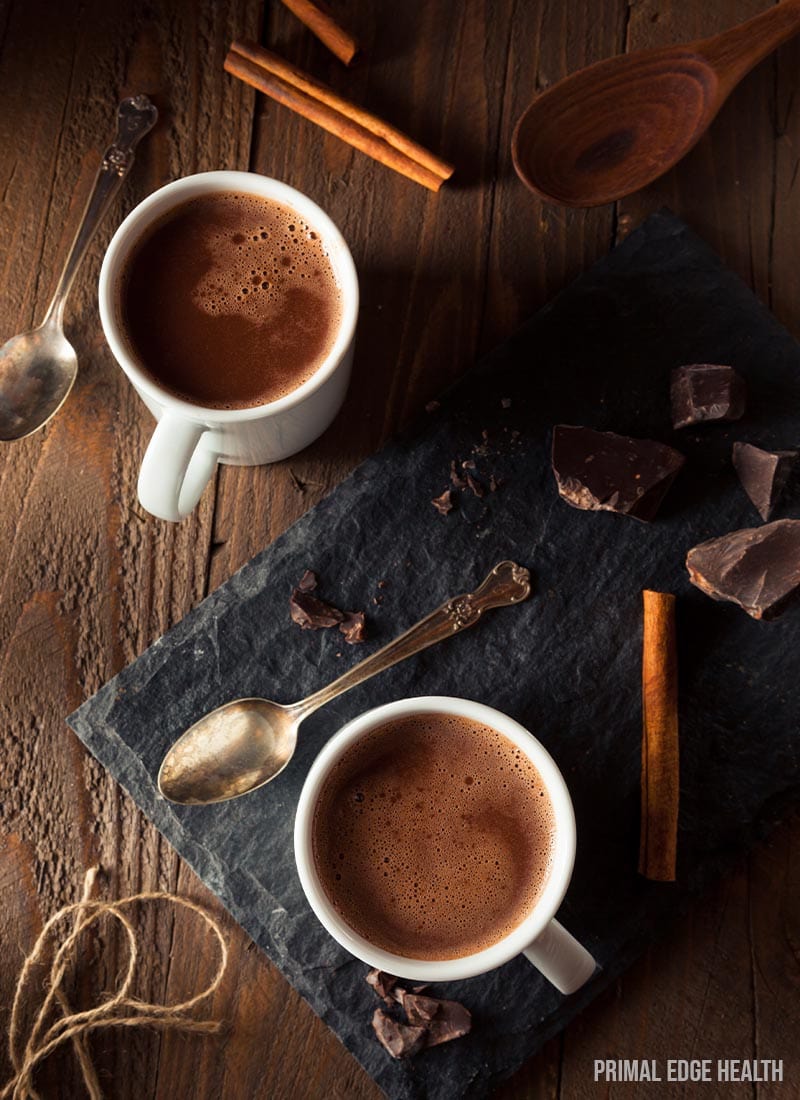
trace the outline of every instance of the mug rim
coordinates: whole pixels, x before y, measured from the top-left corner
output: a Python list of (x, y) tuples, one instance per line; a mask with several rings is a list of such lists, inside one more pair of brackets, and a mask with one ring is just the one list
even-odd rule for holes
[[(359, 306), (358, 278), (351, 252), (342, 234), (329, 215), (308, 196), (280, 180), (253, 172), (236, 170), (214, 170), (181, 177), (158, 188), (134, 207), (116, 229), (103, 257), (98, 288), (100, 317), (105, 338), (116, 361), (134, 386), (160, 405), (181, 413), (187, 419), (198, 423), (222, 425), (256, 419), (291, 409), (320, 388), (336, 371), (354, 338)], [(143, 371), (132, 355), (122, 335), (115, 309), (120, 271), (135, 243), (156, 219), (192, 197), (230, 191), (252, 194), (282, 202), (310, 221), (328, 247), (329, 255), (342, 295), (342, 314), (334, 342), (327, 356), (310, 378), (284, 396), (256, 406), (228, 409), (199, 405), (176, 396)]]
[[(300, 882), (309, 905), (326, 930), (341, 946), (368, 965), (403, 978), (421, 981), (462, 980), (492, 970), (523, 952), (543, 932), (559, 908), (571, 880), (576, 850), (576, 829), (574, 811), (566, 783), (551, 755), (532, 733), (514, 719), (492, 707), (466, 699), (443, 696), (423, 696), (403, 699), (373, 708), (352, 719), (330, 738), (313, 762), (301, 790), (295, 818), (294, 837), (295, 860)], [(352, 929), (336, 911), (323, 890), (314, 863), (312, 840), (313, 813), (320, 790), (333, 765), (352, 744), (380, 725), (394, 718), (423, 713), (453, 713), (492, 727), (522, 749), (542, 776), (555, 816), (555, 844), (550, 875), (532, 911), (504, 937), (483, 950), (453, 959), (423, 960), (397, 955), (375, 946)]]

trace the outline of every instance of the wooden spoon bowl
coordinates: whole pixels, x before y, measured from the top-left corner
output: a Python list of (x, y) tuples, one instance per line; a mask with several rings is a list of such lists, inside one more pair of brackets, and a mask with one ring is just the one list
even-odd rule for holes
[(800, 0), (788, 1), (721, 35), (689, 44), (639, 52), (602, 61), (571, 75), (536, 98), (520, 118), (512, 138), (512, 154), (517, 174), (531, 189), (546, 200), (570, 206), (587, 207), (612, 202), (651, 183), (680, 160), (702, 136), (735, 86), (751, 68), (785, 41), (800, 31)]

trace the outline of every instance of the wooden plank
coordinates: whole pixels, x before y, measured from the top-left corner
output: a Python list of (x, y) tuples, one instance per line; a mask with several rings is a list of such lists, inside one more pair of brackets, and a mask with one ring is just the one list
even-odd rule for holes
[[(204, 594), (213, 502), (210, 494), (192, 519), (178, 528), (142, 515), (135, 501), (136, 472), (152, 422), (104, 347), (96, 307), (96, 284), (102, 252), (114, 226), (134, 203), (173, 175), (198, 169), (248, 165), (252, 102), (251, 94), (226, 82), (221, 59), (233, 33), (258, 33), (258, 0), (236, 0), (225, 6), (176, 0), (158, 10), (97, 0), (54, 5), (41, 1), (3, 6), (0, 20), (0, 332), (9, 335), (41, 317), (102, 148), (111, 137), (117, 99), (133, 90), (153, 94), (162, 112), (162, 125), (143, 144), (135, 170), (90, 251), (68, 308), (67, 329), (78, 351), (81, 374), (66, 408), (45, 432), (0, 450), (0, 653), (4, 654), (0, 684), (3, 754), (0, 800), (0, 875), (36, 886), (5, 909), (3, 935), (14, 963), (0, 968), (3, 1023), (21, 954), (46, 915), (78, 895), (85, 867), (98, 860), (108, 873), (107, 890), (117, 895), (176, 884), (178, 860), (100, 767), (88, 758), (64, 725), (64, 715), (191, 608)], [(160, 1036), (128, 1032), (94, 1038), (93, 1045), (102, 1079), (120, 1098), (154, 1095)], [(142, 920), (151, 946), (136, 992), (147, 1000), (164, 998), (173, 947), (171, 920), (151, 914)], [(93, 938), (97, 972), (82, 981), (81, 998), (114, 985), (125, 956), (120, 939), (104, 930)], [(48, 1095), (77, 1096), (83, 1093), (71, 1054), (54, 1058), (41, 1078)], [(0, 1059), (0, 1079), (8, 1072), (5, 1049)]]

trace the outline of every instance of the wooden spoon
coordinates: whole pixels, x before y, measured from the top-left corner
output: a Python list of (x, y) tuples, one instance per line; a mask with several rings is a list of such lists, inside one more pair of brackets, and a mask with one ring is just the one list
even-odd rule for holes
[(679, 161), (700, 139), (733, 89), (755, 65), (800, 31), (800, 0), (789, 0), (718, 36), (679, 45), (612, 57), (572, 74), (536, 98), (519, 119), (512, 140), (512, 155), (517, 173), (526, 185), (546, 200), (569, 206), (586, 207), (612, 202), (651, 183)]

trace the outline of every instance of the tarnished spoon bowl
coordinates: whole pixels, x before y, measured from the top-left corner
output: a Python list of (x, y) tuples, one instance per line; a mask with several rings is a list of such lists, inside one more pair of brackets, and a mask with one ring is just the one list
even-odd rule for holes
[(11, 338), (0, 349), (0, 440), (9, 441), (25, 437), (46, 424), (62, 405), (72, 389), (77, 373), (77, 354), (58, 325), (47, 323), (38, 328)]

